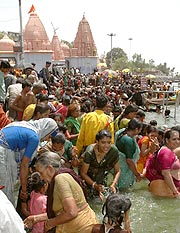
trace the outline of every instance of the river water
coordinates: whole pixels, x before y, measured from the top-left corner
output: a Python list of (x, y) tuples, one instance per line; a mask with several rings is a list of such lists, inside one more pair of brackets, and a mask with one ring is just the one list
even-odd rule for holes
[[(175, 199), (154, 197), (148, 190), (148, 180), (144, 180), (138, 183), (137, 183), (124, 194), (128, 196), (132, 202), (132, 206), (130, 212), (131, 227), (133, 233), (180, 233), (180, 199)], [(151, 120), (157, 120), (159, 126), (166, 125), (170, 127), (180, 124), (180, 106), (176, 110), (177, 114), (176, 115), (176, 121), (174, 118), (174, 114), (175, 106), (166, 106), (171, 111), (169, 119), (165, 119), (162, 113), (160, 114), (147, 112), (145, 120), (148, 122)], [(95, 211), (97, 215), (100, 222), (102, 221), (102, 216), (101, 212), (102, 204), (99, 199), (94, 199), (90, 204)]]

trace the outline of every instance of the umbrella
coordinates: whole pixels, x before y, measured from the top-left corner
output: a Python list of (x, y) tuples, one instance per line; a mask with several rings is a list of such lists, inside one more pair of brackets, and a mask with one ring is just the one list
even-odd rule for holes
[(144, 77), (148, 78), (152, 79), (157, 77), (156, 76), (151, 74), (149, 74)]
[(115, 71), (107, 69), (103, 71), (102, 74), (104, 77), (109, 78), (117, 77), (118, 75)]
[(107, 64), (105, 63), (98, 63), (97, 66), (97, 68), (106, 67), (107, 67)]
[(126, 68), (122, 70), (123, 73), (127, 73), (130, 72), (130, 69)]

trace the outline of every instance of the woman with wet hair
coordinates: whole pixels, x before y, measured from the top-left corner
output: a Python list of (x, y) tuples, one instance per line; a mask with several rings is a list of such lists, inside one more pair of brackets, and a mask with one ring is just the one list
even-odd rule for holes
[(142, 128), (142, 122), (139, 121), (135, 118), (129, 121), (127, 128), (122, 129), (116, 132), (115, 136), (116, 144), (117, 147), (120, 153), (120, 165), (121, 175), (119, 179), (118, 186), (119, 189), (131, 187), (134, 183), (136, 181), (140, 181), (141, 179), (140, 173), (137, 171), (136, 164), (139, 159), (140, 151), (136, 140), (136, 136), (138, 135)]
[[(131, 202), (130, 199), (120, 194), (112, 194), (107, 197), (102, 209), (102, 214), (104, 215), (103, 220), (103, 224), (98, 224), (94, 225), (92, 232), (93, 233), (107, 233), (105, 232), (112, 233), (130, 233), (132, 232), (130, 227), (129, 212), (131, 206)], [(123, 223), (125, 229), (121, 229)]]
[(102, 197), (103, 199), (103, 195), (104, 190), (103, 185), (107, 186), (107, 182), (106, 180), (108, 172), (112, 170), (113, 168), (113, 179), (110, 188), (112, 192), (116, 192), (116, 185), (117, 185), (120, 174), (119, 154), (118, 150), (114, 144), (111, 144), (111, 137), (112, 137), (111, 133), (107, 130), (100, 130), (96, 135), (96, 143), (88, 146), (84, 154), (84, 156), (82, 166), (80, 172), (81, 176), (86, 182), (88, 187), (89, 193), (92, 197), (95, 195), (99, 195), (101, 199)]

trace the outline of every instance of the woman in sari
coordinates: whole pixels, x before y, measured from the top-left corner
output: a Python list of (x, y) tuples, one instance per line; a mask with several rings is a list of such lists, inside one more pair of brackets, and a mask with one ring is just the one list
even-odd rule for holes
[(29, 216), (24, 222), (26, 226), (31, 226), (38, 222), (46, 221), (45, 227), (47, 231), (56, 228), (51, 232), (62, 233), (91, 233), (93, 226), (97, 221), (94, 211), (91, 209), (86, 200), (82, 189), (78, 182), (74, 177), (71, 169), (71, 172), (62, 172), (62, 168), (60, 168), (60, 157), (56, 153), (50, 152), (46, 152), (40, 156), (39, 156), (36, 162), (36, 170), (40, 173), (43, 180), (49, 183), (49, 186), (47, 194), (48, 195), (47, 208), (47, 214), (35, 215)]
[(67, 114), (67, 118), (65, 119), (64, 123), (67, 127), (67, 129), (69, 133), (69, 138), (66, 138), (71, 141), (74, 146), (76, 145), (77, 138), (79, 134), (80, 128), (80, 124), (78, 120), (76, 119), (79, 117), (80, 113), (80, 105), (75, 103), (74, 103), (70, 105), (69, 105)]
[(85, 152), (82, 165), (80, 172), (82, 178), (85, 180), (88, 187), (89, 194), (95, 195), (99, 195), (101, 199), (102, 197), (103, 199), (104, 185), (107, 186), (107, 176), (109, 171), (113, 170), (113, 177), (112, 182), (110, 186), (111, 191), (114, 193), (116, 192), (116, 188), (120, 174), (119, 154), (118, 150), (114, 144), (111, 144), (111, 140), (112, 136), (110, 132), (107, 130), (100, 130), (96, 135), (96, 143), (88, 146)]
[(117, 131), (115, 135), (116, 145), (120, 153), (120, 167), (121, 173), (118, 184), (118, 188), (120, 189), (124, 188), (128, 188), (132, 186), (136, 180), (140, 182), (141, 178), (140, 174), (137, 170), (136, 165), (139, 158), (140, 151), (138, 145), (136, 141), (136, 137), (141, 130), (142, 128), (142, 124), (143, 123), (139, 122), (136, 118), (129, 120), (128, 127)]
[(180, 162), (178, 158), (175, 153), (179, 145), (179, 136), (180, 136), (178, 131), (173, 129), (168, 129), (165, 133), (164, 137), (165, 145), (161, 147), (159, 151), (154, 155), (150, 158), (147, 160), (146, 167), (146, 176), (150, 182), (149, 186), (150, 192), (154, 195), (164, 197), (169, 197), (180, 198)]
[(148, 125), (147, 126), (145, 130), (146, 134), (146, 135), (139, 139), (138, 144), (138, 145), (140, 149), (140, 157), (137, 163), (137, 170), (142, 174), (145, 167), (146, 162), (150, 155), (155, 154), (153, 153), (159, 149), (159, 143), (157, 138), (158, 136), (158, 129), (155, 127), (150, 125), (150, 124)]

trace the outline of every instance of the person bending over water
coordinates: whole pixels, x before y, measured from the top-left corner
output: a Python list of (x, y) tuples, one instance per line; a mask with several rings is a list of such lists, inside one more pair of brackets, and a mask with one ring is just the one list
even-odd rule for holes
[(116, 192), (116, 185), (117, 185), (120, 174), (119, 153), (119, 152), (115, 145), (111, 144), (111, 133), (107, 130), (100, 130), (96, 135), (96, 143), (88, 146), (85, 152), (82, 165), (80, 172), (81, 176), (86, 182), (88, 186), (89, 194), (95, 195), (99, 195), (102, 200), (103, 196), (103, 186), (106, 185), (107, 187), (106, 178), (107, 172), (113, 169), (113, 173), (114, 177), (112, 183), (110, 187), (112, 191), (112, 192)]

